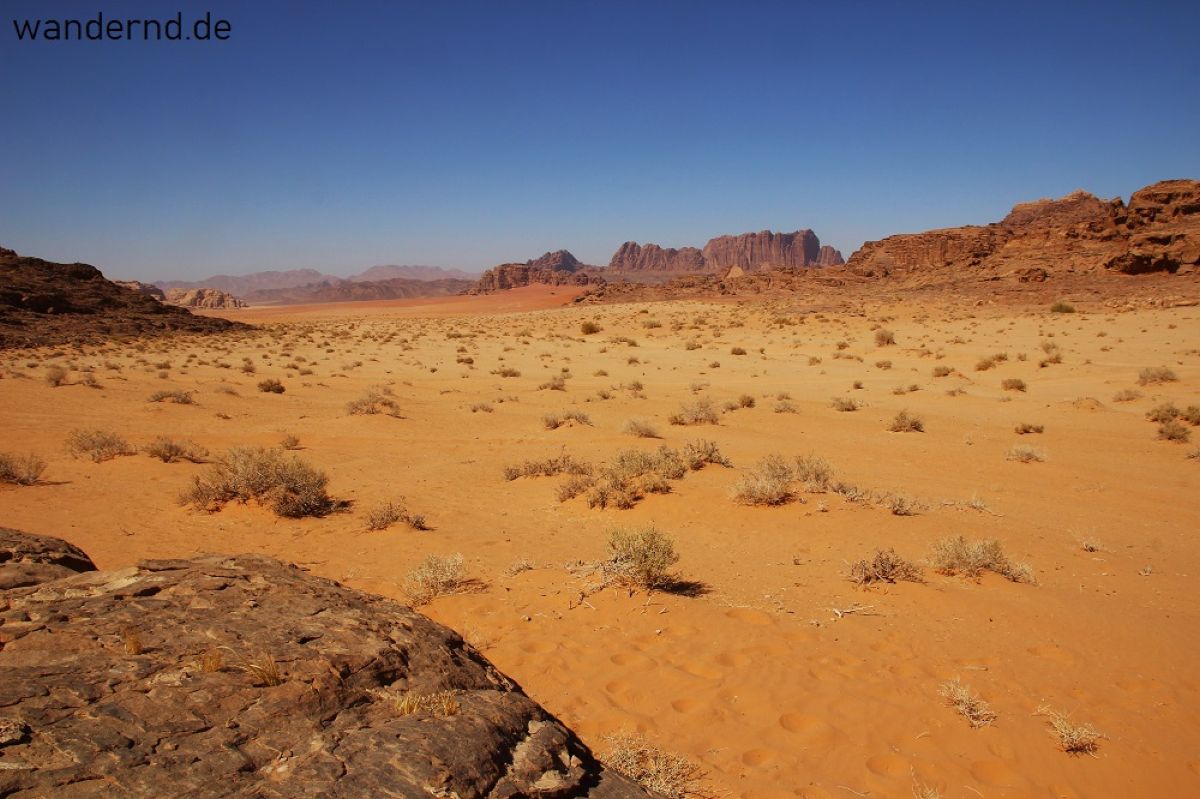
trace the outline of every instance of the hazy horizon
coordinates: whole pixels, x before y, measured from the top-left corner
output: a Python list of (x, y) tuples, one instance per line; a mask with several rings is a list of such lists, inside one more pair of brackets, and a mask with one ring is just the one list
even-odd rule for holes
[(847, 257), (864, 242), (897, 233), (1000, 220), (1015, 203), (1086, 190), (1104, 198), (1123, 196), (1157, 180), (1199, 176), (1200, 58), (1191, 42), (1200, 11), (1186, 3), (942, 6), (661, 3), (398, 4), (394, 3), (178, 4), (185, 15), (209, 12), (232, 25), (228, 41), (17, 41), (12, 19), (163, 16), (176, 12), (148, 2), (100, 3), (97, 8), (19, 0), (6, 4), (0, 45), (7, 68), (0, 77), (9, 153), (0, 168), (0, 245), (53, 261), (88, 261), (118, 279), (163, 280), (305, 268), (343, 276), (379, 264), (433, 265), (472, 272), (566, 248), (585, 263), (605, 264), (623, 241), (699, 247), (716, 234), (808, 228)]

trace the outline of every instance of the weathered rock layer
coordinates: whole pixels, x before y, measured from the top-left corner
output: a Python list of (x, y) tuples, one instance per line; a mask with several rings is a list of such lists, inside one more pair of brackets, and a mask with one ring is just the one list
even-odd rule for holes
[(0, 797), (400, 797), (457, 796), (463, 799), (586, 796), (608, 799), (647, 797), (634, 783), (602, 769), (580, 741), (453, 632), (396, 603), (349, 589), (266, 557), (246, 556), (149, 561), (119, 571), (95, 572), (84, 554), (64, 542), (5, 531), (0, 540), (0, 580), (32, 563), (56, 566), (46, 581), (0, 592)]

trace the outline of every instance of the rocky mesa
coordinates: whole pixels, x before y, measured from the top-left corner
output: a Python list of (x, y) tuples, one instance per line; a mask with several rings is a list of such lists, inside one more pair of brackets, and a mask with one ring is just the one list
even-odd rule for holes
[(98, 571), (84, 553), (62, 540), (0, 528), (0, 748), (0, 795), (96, 797), (381, 797), (456, 796), (465, 799), (592, 797), (599, 799), (650, 799), (638, 785), (602, 767), (579, 739), (452, 631), (400, 604), (343, 587), (268, 557), (247, 555), (149, 561), (117, 571)]
[(843, 264), (841, 253), (827, 245), (823, 246), (813, 231), (805, 229), (789, 233), (766, 231), (736, 235), (723, 235), (710, 239), (704, 247), (664, 248), (656, 244), (640, 244), (631, 241), (623, 243), (609, 263), (608, 270), (615, 273), (723, 273), (735, 267), (747, 272)]
[(484, 272), (476, 285), (469, 293), (488, 293), (535, 284), (584, 286), (602, 283), (603, 279), (597, 273), (597, 268), (585, 265), (567, 250), (557, 250), (523, 263), (508, 263), (499, 265)]
[(1200, 180), (1170, 180), (1157, 183), (1133, 193), (1127, 206), (1121, 199), (1104, 200), (1081, 190), (1056, 200), (1047, 199), (1017, 205), (1001, 222), (897, 235), (867, 243), (850, 257), (846, 267), (849, 272), (866, 277), (904, 277), (940, 281), (974, 277), (1012, 276), (1024, 281), (1039, 281), (1057, 273), (1094, 273), (1108, 270), (1123, 274), (1192, 271), (1200, 261)]

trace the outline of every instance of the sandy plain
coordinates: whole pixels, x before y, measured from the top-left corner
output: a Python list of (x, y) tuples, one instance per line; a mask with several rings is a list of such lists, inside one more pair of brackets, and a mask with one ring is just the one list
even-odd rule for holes
[[(1045, 305), (961, 308), (865, 303), (854, 313), (815, 313), (795, 299), (564, 307), (572, 292), (533, 287), (490, 297), (254, 309), (229, 314), (264, 326), (254, 332), (0, 353), (1, 452), (35, 452), (49, 462), (41, 484), (0, 487), (0, 525), (65, 538), (86, 550), (102, 569), (203, 552), (261, 552), (365, 590), (404, 599), (404, 578), (428, 553), (464, 555), (472, 589), (425, 604), (424, 612), (456, 629), (601, 754), (610, 735), (629, 731), (701, 765), (709, 793), (737, 797), (1107, 797), (1200, 795), (1200, 609), (1193, 582), (1200, 574), (1199, 430), (1188, 444), (1159, 440), (1146, 412), (1163, 403), (1200, 405), (1200, 308), (1050, 314)], [(113, 430), (139, 446), (160, 435), (191, 439), (216, 454), (232, 446), (275, 446), (289, 433), (301, 439), (297, 455), (328, 473), (330, 493), (348, 506), (323, 518), (281, 519), (253, 503), (206, 514), (176, 501), (204, 464), (162, 462), (140, 453), (99, 463), (69, 457), (62, 444), (75, 427)], [(504, 467), (564, 452), (598, 465), (626, 449), (678, 448), (691, 439), (712, 439), (733, 466), (708, 465), (622, 511), (555, 497), (563, 477), (504, 479)], [(695, 595), (603, 588), (577, 564), (604, 558), (608, 530), (652, 524), (675, 540), (681, 577), (699, 584)], [(767, 455), (821, 455), (842, 478), (872, 492), (862, 502), (796, 485), (790, 502), (765, 508), (740, 504), (729, 495), (739, 478)], [(924, 562), (936, 540), (958, 535), (997, 539), (1012, 558), (1030, 564), (1037, 584), (939, 574)], [(851, 563), (889, 546), (923, 567), (925, 582), (860, 586), (846, 578)], [(1039, 708), (1056, 708), (1104, 735), (1092, 755), (1066, 754)], [(938, 692), (956, 676), (992, 707), (994, 722), (974, 728)], [(366, 530), (368, 508), (401, 497), (432, 529)], [(713, 425), (676, 426), (667, 417), (702, 397), (737, 404)], [(390, 387), (400, 415), (348, 415), (346, 404), (379, 385)], [(925, 432), (890, 433), (888, 424), (901, 409), (920, 416)], [(1142, 368), (1169, 366), (1177, 381), (1139, 386)], [(579, 410), (591, 421), (546, 429), (543, 416)], [(161, 389), (193, 391), (194, 405), (147, 401)], [(621, 431), (630, 418), (648, 421), (662, 439), (635, 438)], [(1037, 448), (1045, 460), (1025, 463), (1007, 458), (1014, 444)], [(53, 388), (41, 378), (51, 363), (70, 369), (65, 384)], [(891, 512), (895, 495), (916, 503), (913, 516)], [(282, 395), (256, 390), (265, 377), (283, 381)], [(834, 410), (833, 397), (861, 401), (854, 413)], [(894, 331), (895, 345), (876, 345), (878, 329)], [(1016, 435), (1021, 423), (1045, 426), (1041, 434)], [(980, 372), (977, 363), (1002, 352), (1007, 358)], [(1001, 388), (1004, 379), (1023, 379), (1025, 391)], [(1056, 345), (1062, 362), (1040, 366)], [(564, 376), (565, 390), (538, 387)]]

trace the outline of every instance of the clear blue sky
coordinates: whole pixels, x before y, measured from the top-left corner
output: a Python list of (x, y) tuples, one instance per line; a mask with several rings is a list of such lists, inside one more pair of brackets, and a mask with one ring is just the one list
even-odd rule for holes
[[(864, 241), (893, 233), (999, 219), (1014, 202), (1085, 188), (1107, 198), (1170, 177), (1200, 177), (1200, 3), (632, 2), (270, 2), (138, 3), (5, 0), (0, 9), (0, 244), (49, 259), (90, 261), (114, 277), (161, 278), (308, 266), (343, 274), (381, 263), (420, 263), (476, 269), (565, 247), (587, 262), (604, 263), (623, 240), (697, 246), (716, 234), (809, 227), (847, 255)], [(17, 42), (10, 19), (28, 16), (169, 16), (177, 9), (231, 20), (229, 42)]]

